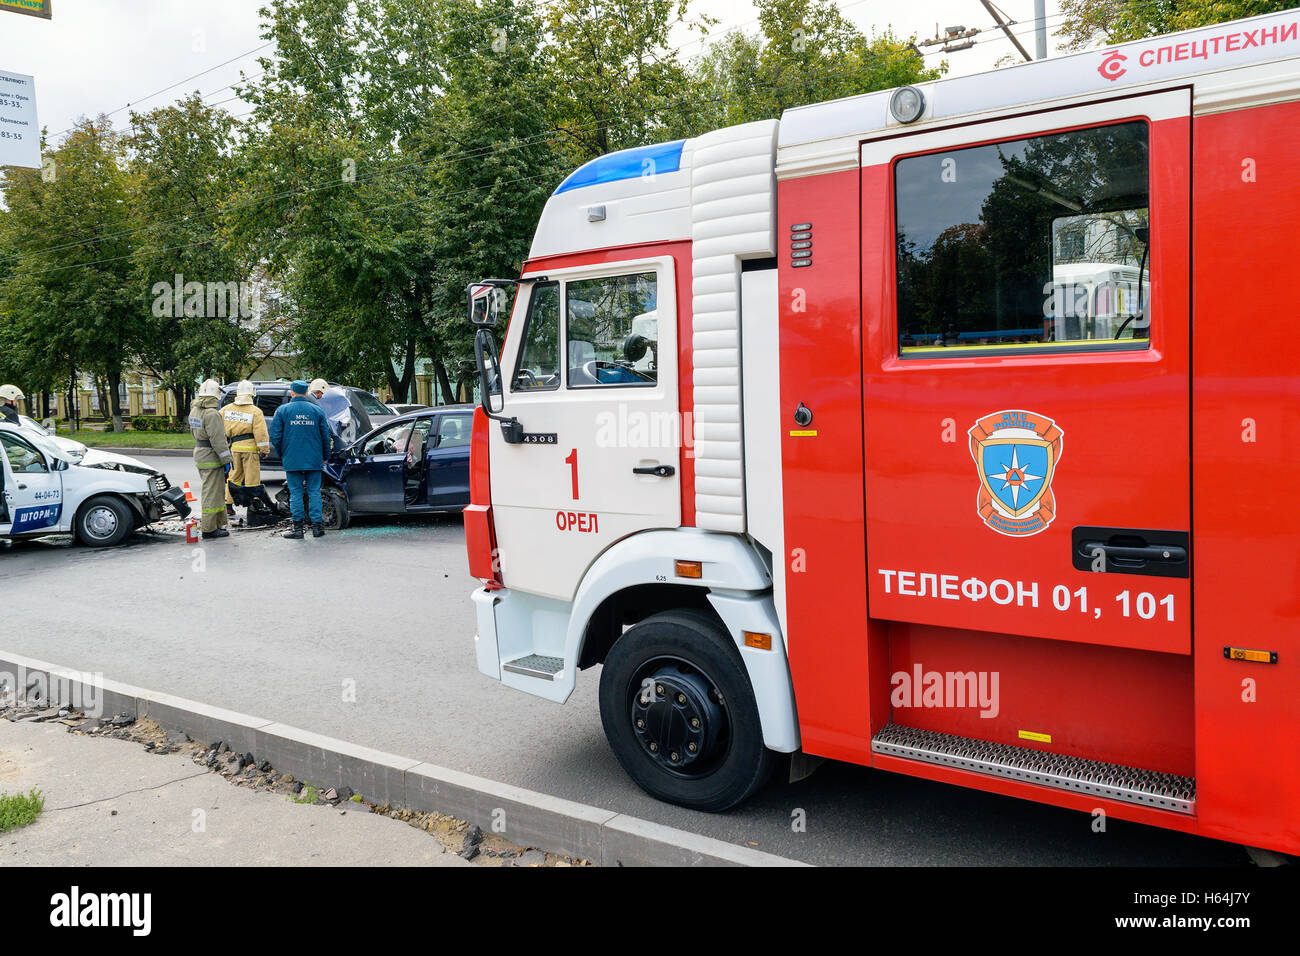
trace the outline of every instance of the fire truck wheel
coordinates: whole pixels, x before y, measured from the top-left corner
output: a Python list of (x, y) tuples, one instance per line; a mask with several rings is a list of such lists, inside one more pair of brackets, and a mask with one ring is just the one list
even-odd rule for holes
[(653, 615), (629, 629), (611, 648), (603, 665), (599, 691), (602, 721), (609, 743), (623, 768), (640, 787), (659, 799), (699, 811), (723, 811), (745, 800), (765, 782), (773, 766), (773, 755), (764, 746), (757, 706), (744, 664), (733, 642), (710, 616), (697, 610), (677, 610)]

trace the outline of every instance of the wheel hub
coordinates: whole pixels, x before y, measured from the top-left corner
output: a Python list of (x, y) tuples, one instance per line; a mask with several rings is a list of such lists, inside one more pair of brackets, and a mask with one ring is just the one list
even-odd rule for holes
[(721, 696), (701, 674), (684, 672), (678, 668), (666, 664), (652, 669), (633, 693), (631, 715), (634, 733), (644, 752), (655, 762), (669, 769), (690, 772), (708, 764), (718, 749), (726, 723), (726, 714), (721, 705)]
[(105, 507), (96, 507), (87, 515), (86, 526), (90, 534), (97, 538), (108, 538), (116, 531), (118, 524), (117, 516), (112, 509)]

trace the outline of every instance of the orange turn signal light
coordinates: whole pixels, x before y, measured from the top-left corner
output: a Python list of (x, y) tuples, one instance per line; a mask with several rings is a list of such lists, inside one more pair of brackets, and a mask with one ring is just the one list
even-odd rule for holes
[(1251, 649), (1225, 646), (1223, 650), (1224, 657), (1230, 660), (1235, 660), (1269, 664), (1277, 664), (1277, 655), (1275, 651)]
[(770, 633), (762, 633), (747, 631), (743, 631), (744, 642), (746, 646), (762, 650), (770, 651), (772, 648), (772, 638)]
[(689, 561), (677, 560), (675, 563), (675, 573), (677, 577), (698, 579), (702, 578), (702, 563), (697, 561)]

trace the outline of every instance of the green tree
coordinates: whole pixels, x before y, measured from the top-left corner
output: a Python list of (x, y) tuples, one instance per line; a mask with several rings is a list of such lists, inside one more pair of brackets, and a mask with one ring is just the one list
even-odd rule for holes
[(1061, 7), (1065, 19), (1057, 34), (1065, 40), (1066, 49), (1077, 50), (1097, 44), (1119, 43), (1283, 10), (1295, 6), (1294, 0), (1062, 0)]
[[(414, 351), (423, 327), (421, 317), (402, 307), (409, 285), (410, 252), (423, 226), (410, 211), (412, 169), (402, 164), (400, 132), (391, 125), (400, 114), (375, 95), (372, 84), (393, 89), (391, 73), (402, 64), (388, 52), (397, 46), (381, 0), (275, 0), (262, 9), (264, 38), (277, 42), (277, 57), (259, 61), (264, 71), (239, 90), (255, 107), (238, 160), (237, 188), (225, 216), (233, 241), (260, 249), (269, 274), (284, 287), (285, 305), (297, 317), (296, 343), (304, 372), (370, 386), (384, 381), (396, 395), (405, 397), (413, 377)], [(407, 51), (421, 49), (424, 36), (402, 38)]]
[[(35, 395), (62, 391), (68, 387), (75, 367), (71, 356), (41, 339), (39, 329), (46, 324), (38, 295), (40, 287), (33, 276), (15, 276), (15, 272), (22, 272), (26, 261), (18, 250), (25, 231), (19, 218), (12, 210), (0, 209), (0, 382), (18, 384), (27, 394), (31, 407), (35, 410)], [(7, 188), (15, 191), (33, 188), (33, 182), (18, 184), (19, 180), (40, 180), (37, 171), (11, 169), (8, 174)], [(38, 414), (47, 414), (43, 407)]]
[(775, 118), (788, 108), (939, 78), (945, 67), (928, 68), (911, 39), (900, 39), (889, 32), (867, 37), (829, 0), (758, 0), (759, 32), (729, 31), (692, 64), (693, 96), (696, 106), (691, 128), (682, 131), (684, 135), (756, 120)]
[(464, 286), (484, 272), (517, 274), (531, 231), (557, 169), (542, 107), (549, 94), (537, 57), (542, 27), (529, 4), (500, 0), (278, 0), (264, 9), (266, 37), (280, 43), (279, 56), (245, 92), (258, 108), (240, 156), (240, 192), (228, 215), (235, 235), (261, 248), (268, 270), (284, 283), (287, 305), (297, 316), (296, 340), (302, 362), (316, 374), (363, 383), (385, 382), (395, 396), (408, 396), (419, 351), (430, 352), (444, 392), (452, 389), (446, 363), (469, 363), (469, 329), (463, 313)]
[[(132, 208), (137, 227), (134, 255), (134, 279), (150, 305), (144, 315), (138, 362), (175, 395), (177, 408), (185, 408), (194, 380), (213, 376), (229, 381), (248, 363), (257, 333), (249, 307), (256, 304), (247, 291), (255, 287), (256, 251), (228, 242), (220, 213), (233, 187), (234, 121), (225, 111), (205, 105), (197, 93), (167, 107), (131, 116), (133, 189)], [(206, 289), (200, 296), (185, 296), (184, 284), (199, 283)]]
[(572, 167), (611, 151), (672, 138), (675, 114), (691, 108), (687, 67), (677, 51), (668, 46), (670, 33), (680, 25), (704, 32), (713, 21), (706, 16), (690, 17), (688, 0), (560, 0), (545, 7), (544, 14), (548, 36), (544, 61), (552, 83), (545, 101)]
[(79, 370), (92, 372), (104, 383), (114, 430), (123, 430), (120, 391), (123, 373), (140, 347), (145, 300), (131, 277), (134, 242), (130, 209), (131, 177), (127, 167), (125, 142), (106, 118), (80, 121), (50, 156), (55, 174), (48, 181), (36, 171), (10, 171), (4, 183), (6, 248), (12, 250), (0, 295), (0, 312), (6, 317), (7, 337), (15, 340), (31, 377), (42, 386)]
[(532, 235), (545, 203), (565, 169), (546, 110), (555, 86), (541, 59), (542, 23), (530, 6), (507, 0), (453, 0), (444, 5), (448, 17), (438, 52), (442, 96), (417, 125), (415, 150), (432, 157), (422, 209), (427, 225), (432, 269), (428, 276), (428, 307), (431, 318), (427, 342), (441, 390), (450, 394), (467, 394), (467, 384), (475, 378), (472, 359), (472, 331), (465, 315), (466, 285), (483, 277), (518, 276), (531, 245)]

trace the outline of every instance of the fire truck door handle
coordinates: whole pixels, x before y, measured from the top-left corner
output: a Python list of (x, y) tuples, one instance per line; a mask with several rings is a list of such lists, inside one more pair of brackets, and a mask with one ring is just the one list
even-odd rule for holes
[(655, 465), (657, 466), (633, 467), (633, 473), (639, 475), (649, 475), (666, 478), (675, 475), (675, 467), (668, 465)]
[(1190, 576), (1190, 534), (1184, 531), (1101, 527), (1075, 527), (1071, 533), (1072, 563), (1076, 569), (1084, 571), (1186, 578)]
[(1098, 542), (1087, 542), (1082, 546), (1088, 555), (1095, 556), (1097, 549), (1101, 550), (1108, 560), (1152, 561), (1157, 562), (1180, 563), (1186, 560), (1186, 552), (1183, 548), (1172, 546), (1153, 546), (1133, 547), (1113, 546)]

